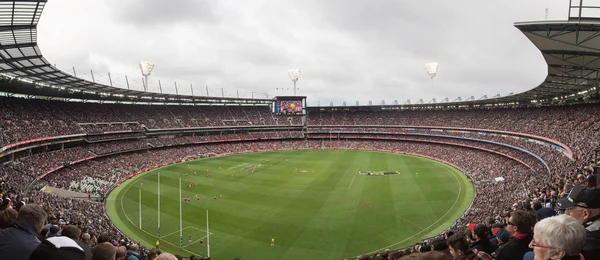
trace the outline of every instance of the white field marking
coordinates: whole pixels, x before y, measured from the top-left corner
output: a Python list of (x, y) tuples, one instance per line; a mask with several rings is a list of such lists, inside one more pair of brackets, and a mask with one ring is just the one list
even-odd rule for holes
[(243, 163), (229, 168), (226, 168), (229, 170), (237, 168), (248, 164), (249, 163)]
[[(121, 207), (123, 212), (127, 219), (133, 226), (137, 228), (141, 231), (153, 237), (158, 239), (157, 235), (152, 234), (149, 232), (136, 226), (136, 224), (131, 221), (131, 220), (124, 209), (123, 204), (123, 197), (125, 196), (121, 196)], [(137, 178), (134, 182), (133, 184), (129, 185), (123, 194), (126, 194), (129, 189), (130, 188), (140, 180), (143, 178)], [(178, 248), (180, 247), (167, 241), (162, 241), (162, 243), (165, 243), (170, 245), (174, 247), (174, 248)], [(197, 255), (198, 254), (197, 252), (193, 252), (186, 249), (181, 248), (180, 250), (186, 251), (187, 252), (191, 254)], [(140, 242), (139, 240), (138, 243)], [(148, 243), (151, 244), (153, 243)]]
[(201, 238), (192, 242), (190, 245), (188, 242), (188, 245), (181, 247), (184, 248), (185, 248), (191, 245), (193, 245), (200, 241), (201, 240), (203, 240), (209, 236), (205, 236)]
[(453, 171), (452, 170), (452, 174), (455, 178), (459, 184), (459, 190), (458, 195), (454, 203), (450, 209), (436, 221), (427, 227), (423, 229), (417, 233), (409, 237), (398, 242), (379, 249), (372, 251), (370, 253), (366, 253), (369, 254), (379, 252), (388, 248), (395, 246), (404, 242), (422, 233), (422, 232), (427, 230), (444, 218), (448, 213), (452, 210), (459, 200), (462, 189), (462, 184), (456, 175), (457, 174)]
[(359, 167), (357, 167), (356, 173), (354, 175), (351, 181), (351, 183), (350, 183), (348, 188), (350, 188), (352, 185), (355, 178), (359, 173), (358, 168), (359, 170), (360, 165)]
[[(163, 238), (176, 234), (180, 232), (180, 230), (176, 230), (178, 231), (175, 231), (166, 235), (162, 236)], [(190, 226), (188, 226), (184, 228), (183, 227), (182, 231), (188, 228), (190, 228)]]
[[(196, 230), (199, 231), (206, 233), (206, 230), (192, 226), (188, 226), (187, 228), (191, 228)], [(211, 232), (209, 232), (209, 235), (213, 235), (213, 233)]]

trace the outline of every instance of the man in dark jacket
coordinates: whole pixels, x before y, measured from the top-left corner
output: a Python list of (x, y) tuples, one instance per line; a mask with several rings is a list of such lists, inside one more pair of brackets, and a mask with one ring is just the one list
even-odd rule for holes
[(447, 240), (447, 244), (450, 250), (449, 250), (453, 257), (457, 260), (493, 260), (493, 258), (488, 254), (482, 251), (476, 252), (469, 249), (469, 245), (466, 239), (463, 234), (458, 233), (453, 235)]
[(511, 260), (516, 259), (521, 260), (527, 252), (532, 250), (529, 245), (533, 237), (532, 228), (535, 224), (535, 216), (525, 211), (520, 210), (512, 211), (506, 228), (512, 236), (508, 242), (502, 247), (497, 250), (496, 255), (496, 260)]
[(581, 186), (576, 186), (571, 191), (568, 196), (557, 201), (557, 208), (565, 210), (565, 214), (573, 217), (579, 221), (586, 229), (586, 243), (581, 253), (587, 259), (600, 259), (600, 190), (596, 188)]
[(480, 224), (475, 227), (473, 233), (476, 240), (476, 241), (472, 243), (469, 247), (471, 250), (482, 251), (486, 253), (491, 255), (493, 253), (498, 249), (498, 245), (491, 242), (489, 238), (488, 231), (489, 230), (487, 226)]
[(47, 219), (47, 214), (38, 204), (29, 204), (21, 207), (18, 214), (16, 221), (7, 228), (0, 230), (0, 255), (2, 259), (21, 260), (27, 260), (31, 254), (33, 252), (43, 239), (39, 233), (42, 230)]

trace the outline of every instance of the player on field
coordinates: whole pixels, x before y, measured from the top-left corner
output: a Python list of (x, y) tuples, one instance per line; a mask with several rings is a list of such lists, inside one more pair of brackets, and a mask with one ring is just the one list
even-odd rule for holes
[(203, 243), (203, 239), (200, 239), (199, 243), (202, 247)]
[(188, 241), (189, 245), (191, 245), (193, 241), (192, 240), (192, 236), (189, 236)]
[(270, 246), (274, 246), (275, 242), (275, 239), (273, 238), (272, 237)]

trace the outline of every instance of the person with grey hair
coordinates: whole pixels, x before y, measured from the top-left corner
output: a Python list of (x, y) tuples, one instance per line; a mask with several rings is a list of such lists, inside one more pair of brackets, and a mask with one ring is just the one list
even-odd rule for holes
[(47, 214), (40, 205), (34, 204), (29, 204), (21, 207), (15, 222), (5, 229), (0, 230), (0, 255), (2, 259), (21, 260), (27, 260), (31, 254), (41, 242), (44, 238), (38, 233), (43, 229), (47, 219)]
[(573, 217), (566, 215), (557, 216), (546, 218), (537, 223), (534, 228), (534, 238), (530, 243), (529, 247), (533, 249), (534, 255), (534, 259), (546, 260), (551, 259), (576, 260), (580, 260), (580, 253), (584, 246), (586, 239), (586, 232), (584, 227)]
[(585, 245), (581, 252), (586, 259), (597, 259), (600, 254), (600, 190), (596, 188), (581, 186), (575, 186), (568, 195), (568, 196), (557, 201), (557, 207), (560, 209), (565, 210), (565, 214), (575, 218), (586, 229), (586, 240)]

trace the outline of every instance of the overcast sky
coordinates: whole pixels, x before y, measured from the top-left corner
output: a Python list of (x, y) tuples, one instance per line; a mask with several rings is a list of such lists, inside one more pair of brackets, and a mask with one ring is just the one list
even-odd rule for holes
[[(174, 82), (178, 84), (180, 94), (190, 94), (190, 84), (194, 85), (194, 95), (205, 95), (207, 85), (211, 95), (220, 95), (223, 87), (226, 96), (250, 97), (253, 92), (267, 93), (271, 97), (275, 95), (291, 95), (293, 85), (287, 73), (289, 69), (302, 68), (298, 94), (308, 96), (309, 104), (327, 104), (331, 101), (340, 106), (343, 100), (353, 105), (358, 100), (361, 104), (400, 101), (410, 99), (414, 102), (421, 98), (425, 100), (475, 96), (516, 93), (535, 87), (544, 79), (547, 71), (542, 55), (520, 31), (513, 26), (514, 22), (545, 20), (545, 10), (549, 7), (549, 20), (566, 20), (568, 9), (568, 0), (455, 0), (295, 0), (103, 0), (99, 1), (53, 0), (47, 3), (38, 27), (40, 49), (50, 62), (71, 73), (74, 66), (78, 76), (89, 78), (92, 69), (97, 81), (108, 83), (107, 73), (111, 73), (114, 85), (126, 88), (124, 75), (128, 75), (132, 89), (142, 89), (139, 60), (148, 60), (156, 64), (148, 91), (158, 92), (158, 79), (162, 82), (164, 92), (175, 93)], [(424, 63), (439, 61), (439, 71), (432, 84), (425, 71)]]

